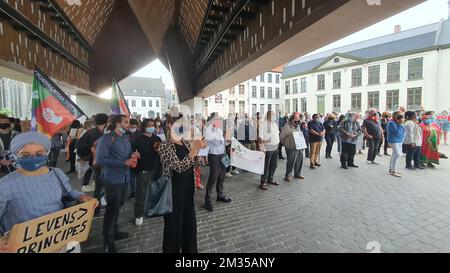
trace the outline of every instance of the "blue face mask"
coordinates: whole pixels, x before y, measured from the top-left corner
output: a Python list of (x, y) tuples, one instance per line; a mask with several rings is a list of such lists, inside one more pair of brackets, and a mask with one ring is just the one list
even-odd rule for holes
[(36, 171), (45, 166), (46, 166), (48, 160), (48, 156), (46, 154), (45, 156), (39, 155), (41, 156), (22, 157), (18, 157), (17, 160), (16, 164), (21, 168), (27, 171), (31, 172)]
[(424, 120), (424, 124), (429, 125), (433, 124), (432, 123), (432, 120), (430, 119), (426, 119), (428, 120)]
[(146, 132), (149, 134), (153, 134), (155, 131), (156, 130), (155, 127), (149, 127), (151, 128), (146, 128)]
[(125, 129), (121, 128), (120, 127), (119, 131), (124, 134), (127, 132)]

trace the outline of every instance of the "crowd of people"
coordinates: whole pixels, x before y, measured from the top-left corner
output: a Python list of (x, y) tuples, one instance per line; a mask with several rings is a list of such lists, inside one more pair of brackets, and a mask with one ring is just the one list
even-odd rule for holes
[[(63, 209), (61, 196), (68, 195), (82, 202), (96, 200), (95, 215), (100, 217), (102, 208), (105, 209), (103, 219), (104, 252), (116, 253), (115, 241), (127, 238), (129, 234), (120, 230), (118, 224), (120, 210), (124, 203), (128, 191), (130, 198), (135, 198), (134, 209), (135, 225), (140, 226), (144, 223), (146, 195), (149, 183), (162, 176), (171, 177), (173, 192), (173, 213), (164, 216), (163, 253), (197, 253), (197, 224), (194, 200), (195, 191), (205, 189), (204, 208), (212, 213), (214, 188), (217, 202), (230, 203), (232, 199), (225, 194), (224, 179), (240, 174), (239, 170), (229, 164), (232, 151), (231, 145), (234, 138), (248, 149), (265, 153), (264, 173), (260, 177), (259, 189), (264, 190), (280, 185), (275, 176), (279, 161), (284, 159), (283, 146), (287, 157), (284, 181), (291, 182), (295, 179), (305, 180), (303, 173), (304, 158), (309, 158), (309, 169), (315, 170), (321, 167), (322, 144), (326, 142), (325, 155), (326, 160), (333, 159), (333, 148), (336, 143), (342, 169), (357, 168), (354, 156), (367, 148), (367, 164), (378, 165), (377, 156), (391, 156), (388, 173), (395, 177), (401, 177), (399, 161), (405, 154), (405, 166), (409, 171), (435, 167), (445, 155), (439, 152), (440, 141), (447, 145), (447, 137), (450, 126), (448, 113), (444, 111), (439, 116), (432, 111), (407, 111), (401, 108), (393, 113), (380, 113), (374, 108), (363, 114), (349, 112), (343, 115), (336, 113), (310, 115), (306, 113), (278, 114), (269, 111), (265, 116), (258, 114), (253, 118), (231, 114), (224, 120), (216, 112), (207, 118), (199, 116), (186, 116), (176, 111), (166, 114), (163, 119), (132, 119), (126, 116), (99, 113), (83, 123), (77, 120), (50, 139), (40, 133), (32, 132), (22, 133), (15, 120), (0, 114), (0, 171), (2, 178), (0, 182), (0, 235), (7, 234), (13, 226)], [(83, 185), (80, 193), (73, 189), (68, 174), (77, 173)], [(65, 148), (69, 169), (66, 174), (58, 168), (59, 156)], [(209, 177), (204, 188), (201, 182), (201, 165), (209, 167)], [(295, 136), (303, 136), (308, 147), (299, 150)], [(7, 252), (11, 246), (0, 243), (0, 252)], [(206, 148), (208, 156), (200, 155)], [(87, 193), (93, 193), (91, 198)]]

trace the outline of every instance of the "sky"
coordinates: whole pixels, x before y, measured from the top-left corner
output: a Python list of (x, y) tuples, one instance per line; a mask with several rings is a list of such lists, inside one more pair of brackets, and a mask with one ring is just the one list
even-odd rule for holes
[[(401, 25), (402, 30), (410, 29), (433, 23), (439, 22), (442, 19), (448, 19), (448, 0), (429, 0), (421, 4), (384, 20), (367, 28), (353, 34), (306, 55), (309, 55), (335, 48), (390, 34), (393, 34), (395, 25)], [(158, 59), (133, 74), (133, 76), (152, 78), (161, 78), (168, 89), (174, 90), (174, 83), (171, 74)], [(110, 91), (102, 95), (104, 97), (110, 97)], [(384, 0), (380, 0), (382, 5), (383, 1)]]

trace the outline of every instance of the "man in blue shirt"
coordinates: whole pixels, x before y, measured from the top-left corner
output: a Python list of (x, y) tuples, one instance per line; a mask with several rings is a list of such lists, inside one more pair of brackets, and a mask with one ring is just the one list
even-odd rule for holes
[(320, 161), (320, 154), (322, 143), (324, 140), (325, 133), (325, 129), (323, 125), (319, 120), (319, 115), (315, 113), (312, 117), (312, 122), (311, 120), (308, 124), (309, 131), (310, 153), (310, 167), (311, 169), (315, 169), (315, 167), (319, 167), (321, 166)]
[[(124, 202), (127, 186), (131, 179), (130, 167), (138, 163), (132, 156), (131, 144), (126, 133), (130, 125), (130, 119), (125, 116), (114, 116), (111, 120), (111, 125), (107, 128), (112, 132), (101, 137), (97, 146), (96, 163), (102, 167), (102, 180), (105, 187), (107, 203), (103, 226), (103, 235), (105, 239), (104, 250), (107, 253), (117, 253), (114, 243), (114, 240), (124, 239), (128, 237), (128, 233), (118, 231), (118, 221), (120, 209)], [(134, 157), (140, 156), (135, 153)]]

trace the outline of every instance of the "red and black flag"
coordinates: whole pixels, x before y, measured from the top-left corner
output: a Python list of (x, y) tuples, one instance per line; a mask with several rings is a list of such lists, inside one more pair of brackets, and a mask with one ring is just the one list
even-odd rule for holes
[(46, 75), (37, 68), (34, 73), (32, 92), (32, 130), (40, 132), (50, 137), (59, 132), (64, 128), (69, 125), (75, 120), (85, 115), (81, 109)]

